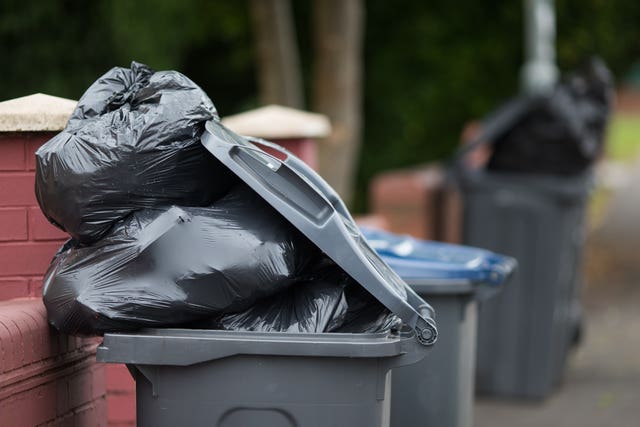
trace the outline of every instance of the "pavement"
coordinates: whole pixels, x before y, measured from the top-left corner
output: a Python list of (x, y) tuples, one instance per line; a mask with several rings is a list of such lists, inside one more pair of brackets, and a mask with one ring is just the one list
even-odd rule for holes
[(475, 407), (475, 427), (538, 427), (542, 426), (585, 427), (640, 427), (640, 190), (640, 160), (629, 168), (628, 176), (612, 197), (602, 223), (590, 233), (585, 256), (587, 276), (583, 293), (586, 326), (583, 341), (570, 357), (563, 385), (543, 403), (478, 398)]
[(587, 427), (640, 427), (640, 298), (639, 285), (634, 288), (617, 285), (613, 287), (626, 289), (616, 289), (613, 296), (607, 297), (607, 289), (591, 289), (587, 295), (585, 340), (570, 358), (564, 382), (555, 394), (542, 403), (477, 399), (475, 409), (475, 427), (538, 427), (542, 426)]

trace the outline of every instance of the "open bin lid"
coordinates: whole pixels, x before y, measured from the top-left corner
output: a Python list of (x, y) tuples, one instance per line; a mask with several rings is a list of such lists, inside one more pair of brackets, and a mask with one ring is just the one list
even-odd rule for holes
[(415, 290), (436, 293), (455, 293), (476, 292), (479, 284), (494, 288), (504, 283), (511, 276), (517, 265), (515, 258), (500, 255), (487, 250), (466, 246), (417, 239), (406, 235), (399, 235), (371, 228), (361, 227), (362, 233), (380, 256)]
[[(388, 309), (400, 317), (405, 324), (415, 330), (417, 340), (424, 345), (433, 345), (437, 336), (433, 309), (418, 296), (378, 255), (368, 244), (353, 220), (340, 197), (319, 175), (298, 158), (277, 145), (260, 139), (240, 136), (226, 128), (218, 121), (208, 121), (201, 138), (204, 147), (233, 172), (285, 218)], [(267, 147), (278, 152), (283, 160), (265, 152), (259, 146)]]

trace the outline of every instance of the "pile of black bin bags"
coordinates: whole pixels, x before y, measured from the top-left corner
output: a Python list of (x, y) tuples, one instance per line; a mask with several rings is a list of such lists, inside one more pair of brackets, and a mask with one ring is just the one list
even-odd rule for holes
[(132, 63), (131, 68), (114, 68), (97, 80), (82, 96), (65, 129), (37, 150), (36, 196), (43, 212), (53, 224), (69, 233), (71, 239), (59, 250), (45, 275), (44, 299), (50, 322), (64, 334), (89, 335), (148, 327), (194, 327), (252, 331), (321, 332), (379, 332), (399, 327), (400, 321), (321, 252), (292, 225), (204, 149), (199, 140), (207, 120), (221, 126), (213, 103), (195, 83), (176, 71), (155, 72), (143, 64)]
[(493, 149), (487, 166), (488, 170), (503, 172), (567, 176), (577, 175), (589, 170), (602, 153), (606, 128), (612, 108), (614, 87), (612, 75), (603, 61), (594, 57), (585, 62), (581, 67), (565, 76), (549, 93), (538, 95), (522, 97), (507, 103), (497, 110), (485, 123), (485, 127), (494, 131), (497, 135), (490, 135), (493, 139)]

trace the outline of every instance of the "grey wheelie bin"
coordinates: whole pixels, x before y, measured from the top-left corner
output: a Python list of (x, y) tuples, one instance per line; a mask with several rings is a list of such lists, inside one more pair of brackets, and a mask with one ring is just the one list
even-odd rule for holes
[(130, 334), (107, 334), (98, 350), (99, 361), (126, 363), (136, 382), (137, 416), (138, 426), (294, 427), (357, 426), (389, 426), (390, 369), (396, 366), (412, 363), (423, 357), (427, 348), (418, 343), (414, 336), (383, 334), (313, 334), (257, 333), (205, 330), (156, 329)]
[(494, 298), (482, 303), (479, 314), (476, 383), (478, 392), (499, 396), (538, 399), (546, 397), (561, 381), (568, 352), (580, 326), (579, 312), (576, 308), (580, 282), (579, 272), (584, 238), (584, 221), (586, 205), (591, 184), (589, 175), (567, 178), (505, 174), (478, 171), (466, 176), (462, 182), (464, 201), (464, 243), (479, 246), (515, 257), (519, 263), (519, 268), (509, 286)]
[[(437, 338), (433, 309), (404, 283), (397, 274), (384, 263), (363, 237), (339, 197), (319, 176), (293, 155), (270, 143), (238, 136), (217, 122), (208, 122), (201, 142), (214, 156), (240, 178), (364, 288), (402, 321), (400, 330), (377, 334), (306, 334), (169, 329), (107, 334), (97, 352), (97, 359), (103, 362), (126, 363), (136, 380), (138, 426), (206, 426), (233, 427), (337, 426), (368, 427), (389, 426), (389, 371), (393, 367), (416, 362), (424, 357)], [(266, 153), (258, 145), (268, 146), (279, 151), (280, 158)]]
[(440, 334), (440, 339), (428, 358), (412, 365), (394, 369), (392, 376), (391, 427), (433, 426), (446, 427), (471, 427), (473, 423), (473, 405), (477, 310), (477, 301), (491, 297), (501, 289), (501, 285), (510, 277), (517, 264), (513, 258), (501, 256), (485, 250), (457, 245), (423, 241), (406, 236), (400, 236), (371, 229), (363, 229), (363, 233), (377, 252), (420, 296), (428, 300), (435, 310)]
[[(554, 98), (537, 97), (517, 99), (507, 104), (483, 122), (483, 129), (473, 142), (459, 152), (455, 164), (455, 175), (463, 199), (463, 243), (481, 247), (514, 257), (518, 260), (519, 268), (510, 285), (496, 297), (481, 304), (479, 308), (476, 386), (478, 392), (495, 396), (524, 398), (538, 400), (546, 397), (561, 381), (569, 349), (579, 334), (580, 326), (579, 293), (586, 206), (592, 186), (592, 175), (588, 161), (594, 156), (595, 144), (588, 145), (593, 150), (579, 158), (579, 150), (568, 143), (563, 145), (562, 137), (577, 128), (582, 131), (582, 118), (574, 116), (575, 108), (546, 125), (553, 115), (545, 109), (546, 119), (537, 118), (534, 124), (527, 122), (530, 112), (549, 104), (562, 113), (573, 105), (569, 103), (554, 105)], [(530, 145), (520, 145), (517, 152), (509, 152), (509, 159), (529, 168), (523, 171), (491, 168), (493, 156), (486, 167), (471, 167), (465, 156), (484, 144), (494, 142), (513, 129)], [(535, 157), (548, 160), (550, 165), (536, 164)], [(566, 173), (560, 173), (564, 161), (568, 163)], [(527, 126), (536, 127), (536, 132), (530, 132)], [(533, 172), (538, 167), (546, 172)], [(511, 143), (519, 140), (511, 136)], [(506, 155), (502, 155), (502, 162), (506, 162)], [(534, 137), (540, 140), (534, 145)]]

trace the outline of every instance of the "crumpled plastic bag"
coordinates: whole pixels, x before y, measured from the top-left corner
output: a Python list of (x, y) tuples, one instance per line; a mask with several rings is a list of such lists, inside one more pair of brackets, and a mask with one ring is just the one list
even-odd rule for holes
[(105, 237), (91, 246), (79, 246), (69, 241), (59, 252), (46, 273), (43, 297), (50, 323), (65, 334), (86, 335), (148, 327), (169, 327), (248, 308), (259, 299), (283, 291), (298, 280), (307, 265), (319, 257), (317, 248), (262, 199), (243, 183), (232, 189), (227, 195), (209, 207), (172, 207), (140, 210), (115, 225)]
[(177, 71), (155, 72), (145, 65), (133, 62), (130, 69), (115, 67), (95, 82), (82, 96), (65, 129), (36, 151), (36, 196), (43, 213), (51, 222), (67, 232), (79, 243), (91, 243), (104, 236), (113, 224), (136, 210), (164, 205), (207, 206), (226, 193), (237, 179), (202, 147), (199, 138), (207, 120), (218, 119), (214, 105), (200, 87)]
[(326, 259), (318, 265), (312, 266), (302, 279), (287, 289), (277, 294), (258, 301), (253, 306), (242, 312), (226, 314), (210, 325), (215, 328), (238, 331), (314, 333), (335, 332), (370, 333), (387, 331), (400, 328), (402, 322), (397, 316), (391, 313), (380, 303), (342, 270), (330, 260)]
[(342, 324), (330, 332), (349, 333), (374, 333), (385, 332), (393, 330), (400, 330), (402, 326), (402, 320), (395, 314), (391, 312), (361, 286), (354, 282), (354, 285), (347, 288), (346, 294), (348, 309)]
[(91, 335), (150, 327), (211, 327), (234, 330), (304, 332), (380, 332), (400, 328), (400, 321), (255, 192), (205, 149), (200, 140), (206, 121), (221, 124), (211, 101), (195, 83), (176, 71), (153, 72), (149, 67), (133, 62), (130, 69), (116, 67), (97, 80), (81, 98), (65, 129), (36, 151), (36, 197), (47, 219), (73, 236), (56, 255), (45, 276), (43, 297), (50, 323), (61, 332), (74, 335)]
[(534, 100), (526, 113), (493, 142), (493, 151), (486, 169), (500, 171), (562, 175), (579, 174), (591, 166), (601, 154), (608, 120), (611, 112), (613, 99), (613, 78), (603, 61), (594, 58), (583, 67), (560, 83), (550, 95), (541, 97)]

